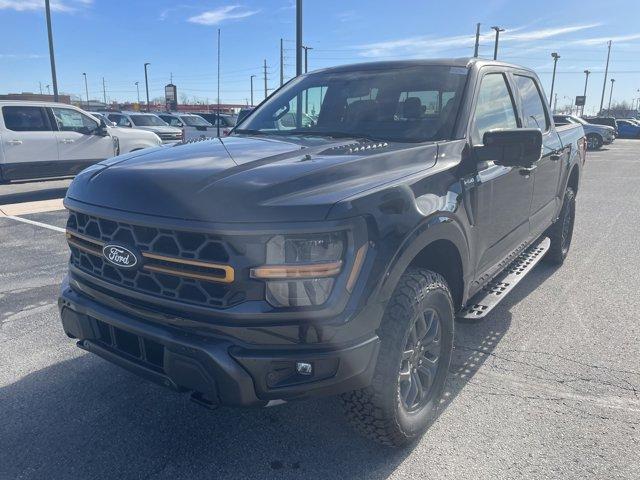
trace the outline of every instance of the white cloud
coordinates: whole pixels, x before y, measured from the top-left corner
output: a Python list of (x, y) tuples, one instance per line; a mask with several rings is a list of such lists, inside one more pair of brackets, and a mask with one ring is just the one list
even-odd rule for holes
[[(26, 12), (38, 10), (44, 10), (44, 1), (40, 0), (0, 0), (0, 10), (13, 10), (17, 12)], [(83, 8), (87, 7), (93, 3), (93, 0), (51, 0), (51, 10), (55, 12), (64, 12), (71, 13)]]
[[(442, 51), (468, 47), (472, 49), (475, 39), (475, 35), (460, 35), (444, 37), (421, 36), (367, 44), (353, 47), (360, 51), (360, 55), (366, 57), (374, 57), (400, 55), (418, 55), (422, 56)], [(524, 31), (524, 26), (505, 30), (500, 37), (500, 42), (525, 42), (544, 39), (597, 27), (599, 24), (580, 25), (566, 26), (536, 30)], [(495, 34), (493, 30), (480, 35), (480, 43), (492, 42)]]
[(629, 41), (636, 40), (640, 39), (640, 33), (636, 33), (638, 34), (633, 34), (617, 36), (591, 38), (576, 40), (569, 43), (576, 45), (590, 46), (602, 44), (606, 44), (610, 39), (613, 43), (618, 42), (624, 42)]
[(0, 53), (0, 59), (14, 59), (18, 60), (25, 59), (35, 59), (44, 58), (44, 55), (36, 54), (4, 54)]
[(188, 22), (205, 25), (217, 25), (226, 20), (245, 18), (253, 15), (259, 12), (258, 10), (246, 10), (237, 5), (230, 5), (207, 11), (195, 16), (188, 18)]

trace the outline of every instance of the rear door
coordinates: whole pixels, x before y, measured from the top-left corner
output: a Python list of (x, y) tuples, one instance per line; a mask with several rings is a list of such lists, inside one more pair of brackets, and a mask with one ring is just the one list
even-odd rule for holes
[(552, 123), (537, 81), (533, 77), (518, 73), (513, 74), (514, 89), (517, 93), (522, 128), (536, 128), (541, 130), (543, 139), (543, 149), (541, 159), (533, 165), (532, 177), (533, 181), (533, 193), (531, 205), (530, 222), (531, 235), (536, 236), (542, 233), (553, 221), (561, 199), (558, 194), (561, 169), (562, 164), (569, 156), (568, 148), (564, 149), (557, 133)]
[(98, 135), (99, 124), (92, 118), (75, 109), (62, 107), (51, 107), (51, 112), (58, 127), (56, 134), (60, 163), (66, 174), (75, 174), (84, 168), (101, 160), (114, 156), (115, 150), (113, 138), (109, 135)]
[[(491, 161), (478, 162), (476, 175), (474, 182), (476, 192), (478, 233), (477, 238), (478, 257), (477, 276), (481, 277), (496, 269), (498, 264), (529, 237), (529, 215), (533, 189), (533, 179), (520, 168), (498, 165)], [(496, 129), (514, 129), (520, 126), (516, 111), (515, 100), (505, 73), (500, 70), (484, 68), (479, 89), (476, 95), (476, 103), (470, 126), (471, 138), (473, 146), (480, 146), (485, 132)]]
[(37, 106), (10, 105), (2, 107), (2, 121), (5, 127), (0, 129), (0, 141), (5, 160), (1, 166), (3, 178), (7, 180), (16, 180), (30, 178), (38, 178), (59, 175), (57, 171), (58, 163), (58, 153), (57, 142), (53, 128), (45, 108)]

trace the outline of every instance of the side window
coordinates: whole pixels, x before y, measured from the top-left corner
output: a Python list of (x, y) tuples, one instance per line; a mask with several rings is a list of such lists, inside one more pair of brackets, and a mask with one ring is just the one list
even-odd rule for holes
[(474, 145), (478, 145), (482, 143), (484, 133), (490, 130), (497, 129), (510, 129), (518, 127), (513, 102), (503, 74), (499, 73), (485, 75), (482, 79), (472, 123), (473, 127), (471, 138)]
[(110, 121), (115, 122), (117, 126), (124, 127), (129, 127), (132, 125), (129, 121), (126, 116), (119, 114), (109, 114), (108, 117)]
[(64, 108), (52, 108), (53, 113), (58, 125), (59, 131), (71, 131), (86, 134), (93, 132), (97, 129), (99, 125), (96, 121), (85, 115), (75, 110)]
[(536, 83), (533, 78), (519, 75), (515, 75), (516, 84), (521, 98), (524, 128), (538, 128), (543, 132), (549, 129), (549, 123), (545, 111), (544, 104)]
[(51, 125), (44, 109), (40, 107), (30, 106), (4, 106), (2, 110), (3, 117), (6, 128), (13, 131), (52, 131)]

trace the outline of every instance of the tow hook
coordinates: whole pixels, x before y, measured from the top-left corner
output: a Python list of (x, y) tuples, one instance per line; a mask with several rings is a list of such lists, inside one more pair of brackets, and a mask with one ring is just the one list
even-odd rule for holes
[(216, 410), (220, 405), (216, 402), (211, 400), (204, 395), (200, 392), (192, 392), (190, 398), (193, 402), (208, 409), (212, 410)]

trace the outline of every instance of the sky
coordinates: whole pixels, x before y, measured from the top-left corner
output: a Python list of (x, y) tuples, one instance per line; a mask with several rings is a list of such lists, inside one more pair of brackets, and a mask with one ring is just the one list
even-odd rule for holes
[[(559, 53), (555, 86), (559, 108), (583, 93), (586, 69), (592, 71), (588, 82), (586, 114), (600, 106), (608, 41), (612, 40), (609, 78), (614, 78), (613, 103), (640, 97), (640, 0), (450, 0), (444, 1), (422, 0), (304, 0), (304, 44), (308, 46), (309, 70), (342, 64), (379, 60), (472, 56), (476, 23), (481, 22), (480, 57), (493, 57), (494, 26), (501, 26), (499, 59), (531, 67), (538, 73), (549, 96), (553, 64), (551, 52)], [(83, 72), (87, 74), (90, 98), (103, 99), (103, 77), (108, 100), (137, 100), (136, 82), (140, 83), (140, 97), (144, 100), (144, 62), (149, 62), (150, 98), (163, 96), (163, 87), (173, 79), (181, 99), (215, 102), (217, 69), (216, 64), (217, 29), (221, 29), (221, 102), (247, 104), (250, 96), (250, 75), (254, 77), (254, 95), (256, 103), (264, 97), (263, 63), (266, 59), (269, 91), (279, 86), (280, 37), (285, 41), (285, 80), (295, 75), (295, 2), (291, 0), (198, 0), (51, 0), (53, 29), (59, 92), (85, 96)], [(51, 83), (44, 0), (0, 0), (0, 93), (37, 92)], [(608, 80), (604, 101), (607, 107), (611, 84)]]

